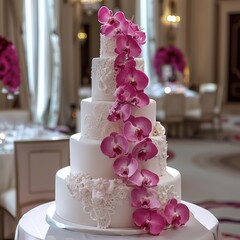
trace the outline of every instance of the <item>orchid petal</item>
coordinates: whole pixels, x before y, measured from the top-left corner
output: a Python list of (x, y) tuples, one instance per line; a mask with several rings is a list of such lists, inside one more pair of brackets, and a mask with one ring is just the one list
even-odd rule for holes
[(133, 85), (138, 91), (140, 91), (144, 90), (147, 86), (149, 81), (147, 75), (143, 72), (134, 68), (126, 68), (119, 72), (119, 73), (116, 78), (117, 86), (127, 83), (129, 83)]
[(107, 8), (107, 7), (104, 6), (100, 8), (98, 12), (98, 21), (103, 24), (107, 22), (109, 18), (113, 16), (113, 15), (112, 11)]
[(133, 214), (133, 218), (135, 225), (149, 232), (150, 234), (155, 235), (159, 235), (165, 227), (166, 225), (164, 218), (159, 214), (155, 212), (153, 212), (147, 209), (137, 209)]
[(112, 133), (111, 135), (103, 139), (100, 146), (102, 152), (110, 158), (113, 158), (122, 154), (126, 154), (128, 151), (128, 142), (126, 138), (122, 135), (116, 133)]
[(153, 144), (151, 139), (147, 138), (137, 144), (136, 145), (133, 149), (132, 152), (133, 157), (134, 157), (138, 160), (142, 161), (146, 161), (152, 158), (157, 155), (158, 151), (158, 150), (155, 144), (154, 143)]
[(138, 164), (137, 160), (133, 158), (130, 156), (122, 156), (118, 158), (117, 158), (114, 163), (113, 165), (114, 173), (118, 176), (122, 177), (123, 178), (128, 178), (134, 174), (137, 170), (138, 168)]
[(140, 141), (146, 137), (148, 137), (152, 129), (152, 125), (150, 120), (144, 117), (134, 117), (132, 115), (124, 125), (123, 129), (125, 137), (131, 142)]

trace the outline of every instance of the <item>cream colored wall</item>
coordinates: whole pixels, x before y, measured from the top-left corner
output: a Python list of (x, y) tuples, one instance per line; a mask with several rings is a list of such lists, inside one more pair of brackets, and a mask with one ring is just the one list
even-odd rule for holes
[(187, 49), (187, 54), (189, 58), (190, 74), (190, 82), (197, 85), (207, 82), (216, 82), (215, 59), (215, 50), (216, 36), (215, 17), (215, 13), (216, 7), (215, 0), (187, 0), (188, 7), (187, 11), (187, 17), (188, 19), (186, 24), (187, 28), (187, 35), (189, 38)]

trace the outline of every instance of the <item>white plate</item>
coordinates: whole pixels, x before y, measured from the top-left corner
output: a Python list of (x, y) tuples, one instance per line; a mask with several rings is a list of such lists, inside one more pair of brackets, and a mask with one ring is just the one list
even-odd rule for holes
[(103, 235), (122, 235), (124, 236), (129, 235), (133, 235), (146, 234), (146, 231), (135, 228), (112, 228), (102, 229), (95, 227), (88, 226), (76, 224), (67, 221), (58, 216), (55, 212), (56, 208), (54, 202), (53, 205), (52, 203), (48, 209), (47, 208), (46, 220), (49, 224), (59, 228), (66, 229), (73, 231), (78, 231), (84, 233), (94, 234)]

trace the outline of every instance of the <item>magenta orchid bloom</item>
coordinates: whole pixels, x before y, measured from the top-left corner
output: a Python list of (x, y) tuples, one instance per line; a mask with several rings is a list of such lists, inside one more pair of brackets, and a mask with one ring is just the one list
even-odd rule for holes
[(150, 138), (147, 138), (137, 144), (136, 145), (133, 149), (132, 152), (133, 157), (137, 159), (138, 160), (142, 161), (146, 161), (152, 158), (157, 155), (158, 151), (157, 147), (156, 146), (152, 141)]
[(132, 84), (138, 91), (142, 91), (143, 90), (147, 87), (149, 80), (146, 74), (143, 72), (134, 68), (126, 68), (120, 72), (119, 73), (116, 78), (117, 86), (119, 86), (128, 83)]
[(178, 227), (185, 224), (189, 219), (190, 215), (190, 212), (187, 206), (181, 203), (178, 203), (176, 199), (171, 199), (167, 204), (164, 210), (164, 216), (168, 224), (175, 226), (173, 227)]
[(113, 132), (108, 137), (104, 138), (100, 146), (101, 150), (103, 153), (104, 154), (110, 158), (113, 158), (120, 155), (125, 154), (128, 152), (129, 147), (127, 139), (122, 135), (117, 133)]
[(165, 219), (159, 214), (154, 211), (152, 211), (148, 209), (140, 209), (142, 208), (138, 209), (133, 213), (133, 218), (135, 225), (144, 230), (148, 232), (153, 235), (159, 235), (165, 227), (166, 225)]
[(155, 210), (159, 208), (160, 208), (160, 203), (157, 199), (157, 196), (156, 191), (152, 190), (154, 189), (149, 189), (142, 187), (144, 188), (136, 188), (132, 190), (131, 194), (132, 206), (136, 208), (145, 208)]
[(141, 45), (145, 44), (146, 40), (146, 36), (145, 32), (141, 31), (138, 25), (134, 23), (131, 21), (129, 21), (129, 35), (130, 35)]
[(138, 167), (138, 162), (136, 159), (132, 158), (131, 154), (127, 155), (129, 156), (121, 156), (115, 160), (115, 161), (113, 165), (113, 169), (115, 174), (120, 177), (127, 179), (130, 177), (137, 171)]
[(127, 84), (121, 85), (116, 89), (116, 90), (114, 94), (115, 97), (117, 101), (122, 102), (131, 102), (136, 95), (136, 90), (131, 84), (125, 83)]
[(140, 173), (140, 171), (136, 171), (129, 179), (129, 181), (130, 183), (135, 185), (139, 187), (143, 187), (142, 186), (149, 188), (156, 187), (159, 181), (159, 176), (154, 173), (146, 169), (142, 169)]
[(141, 92), (138, 92), (131, 103), (136, 106), (141, 108), (142, 107), (147, 106), (149, 104), (150, 100), (147, 94), (146, 95), (143, 91), (139, 91)]
[(113, 12), (106, 7), (104, 6), (100, 8), (98, 12), (98, 21), (103, 24), (101, 27), (101, 33), (106, 36), (115, 36), (121, 33), (127, 29), (128, 29), (128, 22), (127, 22), (123, 12), (119, 11), (115, 14), (113, 16)]
[(115, 122), (121, 119), (121, 120), (125, 121), (124, 122), (128, 120), (130, 116), (132, 111), (131, 109), (131, 105), (127, 103), (125, 103), (115, 102), (113, 106), (107, 119), (110, 121)]
[(7, 87), (7, 91), (11, 94), (17, 92), (19, 88), (20, 84), (20, 68), (19, 61), (16, 48), (15, 47), (12, 43), (3, 37), (0, 36), (0, 78), (2, 81), (4, 87)]
[(140, 47), (136, 41), (130, 36), (124, 36), (120, 35), (116, 40), (116, 45), (115, 52), (118, 54), (124, 53), (127, 54), (128, 57), (138, 57), (141, 53), (142, 51)]
[(125, 68), (135, 68), (136, 66), (136, 62), (133, 57), (128, 57), (126, 53), (124, 52), (122, 53), (120, 53), (116, 58), (114, 62), (114, 67), (115, 71), (118, 71), (116, 72), (123, 70)]
[(129, 141), (133, 142), (140, 141), (149, 136), (150, 133), (152, 129), (152, 125), (150, 120), (144, 117), (136, 117), (130, 116), (128, 120), (125, 123), (123, 129), (124, 135)]

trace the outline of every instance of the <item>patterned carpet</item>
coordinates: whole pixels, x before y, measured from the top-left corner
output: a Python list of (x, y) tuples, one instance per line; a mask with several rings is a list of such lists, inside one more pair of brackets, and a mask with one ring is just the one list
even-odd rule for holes
[(206, 132), (199, 137), (188, 139), (168, 139), (169, 157), (168, 165), (177, 169), (181, 172), (182, 180), (182, 198), (187, 201), (197, 204), (209, 210), (219, 219), (220, 225), (224, 240), (233, 240), (240, 239), (240, 121), (239, 117), (232, 116), (223, 118), (223, 130), (214, 138), (210, 137)]

